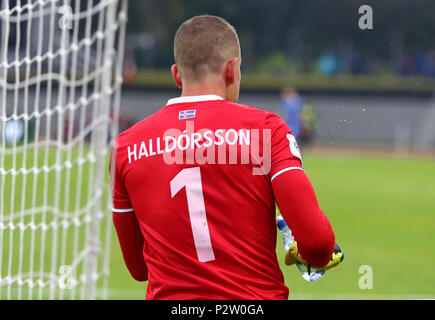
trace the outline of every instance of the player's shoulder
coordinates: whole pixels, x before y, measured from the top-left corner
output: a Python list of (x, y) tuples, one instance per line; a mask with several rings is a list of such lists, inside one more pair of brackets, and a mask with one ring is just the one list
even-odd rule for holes
[(232, 109), (242, 112), (250, 113), (255, 114), (261, 115), (264, 114), (264, 110), (262, 110), (256, 107), (249, 105), (242, 104), (226, 100), (222, 100), (221, 103), (222, 103), (229, 108)]
[[(260, 107), (249, 105), (242, 104), (229, 101), (222, 101), (231, 109), (233, 109), (230, 111), (239, 112), (243, 114), (246, 114), (246, 116), (251, 118), (253, 117), (257, 117), (261, 119), (266, 122), (270, 120), (277, 120), (281, 119), (279, 116), (274, 113), (270, 111), (261, 109)], [(261, 106), (264, 107), (269, 107), (267, 106)]]
[(258, 107), (230, 102), (227, 103), (234, 108), (247, 113), (247, 116), (254, 116), (258, 117), (262, 119), (265, 127), (271, 127), (280, 126), (286, 122), (280, 117), (280, 116), (273, 112), (268, 110), (263, 110)]

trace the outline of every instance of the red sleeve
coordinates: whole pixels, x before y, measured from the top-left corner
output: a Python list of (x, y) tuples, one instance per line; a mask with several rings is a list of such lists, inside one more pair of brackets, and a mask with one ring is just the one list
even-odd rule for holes
[(110, 170), (110, 183), (112, 191), (113, 211), (121, 213), (133, 211), (133, 207), (131, 203), (126, 189), (124, 184), (124, 180), (122, 172), (122, 161), (118, 160), (120, 159), (119, 149), (118, 151), (114, 146), (111, 151), (109, 170)]
[(143, 256), (144, 238), (141, 231), (136, 217), (134, 213), (119, 213), (113, 212), (113, 220), (118, 237), (124, 260), (129, 271), (133, 278), (138, 281), (148, 281), (148, 269)]
[(272, 185), (277, 204), (285, 221), (287, 222), (298, 244), (298, 250), (302, 257), (315, 267), (324, 267), (330, 260), (334, 249), (335, 241), (335, 236), (331, 226), (328, 220), (319, 207), (315, 193), (311, 184), (304, 171), (300, 170), (290, 170), (278, 175), (273, 181)]
[(283, 171), (297, 168), (302, 169), (302, 159), (298, 145), (291, 130), (285, 122), (278, 116), (270, 112), (267, 111), (265, 121), (265, 129), (269, 129), (271, 132), (271, 165), (270, 176), (272, 180), (278, 174)]
[(148, 270), (143, 255), (144, 239), (126, 189), (124, 183), (122, 172), (123, 163), (119, 159), (119, 150), (113, 148), (111, 153), (109, 169), (111, 178), (110, 182), (112, 190), (113, 204), (113, 222), (115, 227), (125, 263), (133, 278), (138, 281), (144, 281), (148, 280)]

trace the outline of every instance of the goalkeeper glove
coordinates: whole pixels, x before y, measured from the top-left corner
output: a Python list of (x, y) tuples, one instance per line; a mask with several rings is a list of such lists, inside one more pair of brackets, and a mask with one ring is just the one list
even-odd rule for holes
[(343, 252), (337, 243), (335, 243), (335, 245), (333, 253), (330, 261), (325, 268), (327, 270), (332, 268), (335, 267), (342, 262), (344, 258), (344, 254)]
[(302, 258), (298, 251), (297, 243), (295, 240), (291, 245), (289, 249), (286, 253), (285, 258), (285, 262), (287, 266), (292, 265), (296, 263), (297, 262), (299, 262), (305, 265), (308, 265), (308, 262)]

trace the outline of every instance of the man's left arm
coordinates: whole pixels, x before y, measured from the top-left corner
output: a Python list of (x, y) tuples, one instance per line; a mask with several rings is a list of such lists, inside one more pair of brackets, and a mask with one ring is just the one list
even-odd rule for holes
[(287, 124), (280, 118), (272, 113), (266, 113), (265, 128), (271, 129), (271, 170), (269, 174), (276, 202), (285, 220), (292, 231), (296, 241), (293, 245), (291, 255), (286, 255), (286, 264), (292, 264), (289, 258), (300, 255), (304, 264), (308, 263), (317, 267), (322, 267), (327, 265), (333, 253), (335, 241), (335, 236), (329, 221), (320, 208), (313, 188), (302, 166), (302, 157), (296, 139)]
[(119, 157), (112, 152), (116, 149), (114, 147), (112, 150), (109, 168), (111, 176), (110, 184), (112, 189), (113, 205), (112, 213), (113, 221), (115, 227), (125, 263), (130, 273), (135, 280), (140, 281), (144, 281), (148, 280), (148, 269), (143, 254), (143, 249), (145, 242), (143, 235), (140, 228), (139, 223), (130, 200), (126, 189), (124, 185), (122, 174), (120, 174), (120, 162), (115, 160)]
[(125, 263), (130, 273), (135, 280), (140, 281), (148, 281), (148, 269), (143, 256), (143, 248), (145, 241), (140, 228), (138, 221), (134, 212), (122, 213), (113, 212), (113, 222), (115, 227)]

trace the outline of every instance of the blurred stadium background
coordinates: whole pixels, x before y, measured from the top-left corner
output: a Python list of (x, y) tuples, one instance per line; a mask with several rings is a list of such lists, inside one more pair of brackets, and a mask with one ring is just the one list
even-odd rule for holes
[[(290, 293), (290, 299), (394, 299), (435, 298), (435, 283), (433, 246), (435, 238), (435, 3), (431, 0), (394, 0), (376, 1), (344, 0), (327, 1), (307, 0), (303, 1), (275, 0), (264, 1), (196, 0), (129, 0), (127, 35), (125, 44), (124, 77), (120, 113), (120, 132), (154, 112), (180, 93), (172, 82), (169, 69), (173, 62), (172, 41), (178, 26), (191, 16), (207, 13), (224, 17), (234, 25), (240, 36), (243, 63), (240, 102), (275, 112), (286, 119), (286, 113), (282, 107), (282, 93), (292, 88), (301, 96), (302, 116), (301, 146), (306, 170), (313, 183), (320, 203), (335, 229), (337, 241), (345, 252), (345, 262), (317, 283), (305, 283), (296, 268), (286, 268), (283, 263), (283, 249), (278, 238), (277, 252)], [(124, 264), (115, 233), (113, 233), (110, 260), (109, 299), (144, 299), (146, 283), (138, 283), (131, 278)], [(370, 5), (373, 9), (373, 30), (361, 30), (358, 26), (360, 5)], [(367, 265), (373, 269), (373, 288), (360, 289), (360, 268)]]

